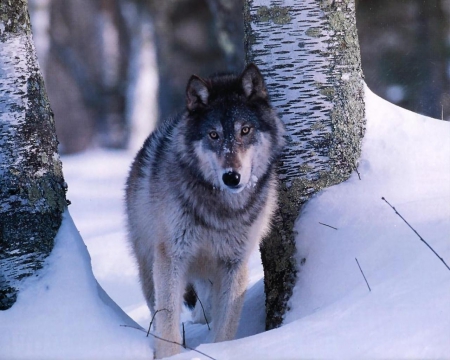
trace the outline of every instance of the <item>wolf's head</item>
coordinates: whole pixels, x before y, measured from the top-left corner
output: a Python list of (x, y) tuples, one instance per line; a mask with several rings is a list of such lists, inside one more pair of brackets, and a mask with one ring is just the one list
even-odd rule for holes
[(261, 74), (255, 64), (249, 64), (240, 76), (230, 75), (215, 76), (207, 79), (203, 79), (194, 75), (189, 80), (186, 92), (186, 105), (187, 111), (186, 122), (185, 145), (191, 158), (191, 166), (196, 167), (196, 172), (215, 187), (237, 193), (248, 187), (255, 186), (259, 178), (265, 175), (270, 169), (273, 162), (278, 156), (283, 145), (283, 138), (284, 126), (270, 105), (266, 88)]

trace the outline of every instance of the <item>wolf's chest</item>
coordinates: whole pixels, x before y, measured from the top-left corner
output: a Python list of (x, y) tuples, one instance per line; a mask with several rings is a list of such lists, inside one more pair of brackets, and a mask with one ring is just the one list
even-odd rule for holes
[(177, 233), (173, 236), (175, 247), (179, 250), (179, 254), (183, 257), (193, 257), (207, 261), (204, 259), (209, 258), (208, 262), (214, 261), (214, 259), (227, 259), (239, 257), (244, 252), (247, 247), (247, 241), (250, 228), (244, 224), (237, 218), (222, 219), (211, 214), (207, 216), (203, 216), (189, 212), (183, 212), (177, 227), (178, 227)]
[[(265, 195), (251, 197), (244, 194), (228, 194), (224, 191), (216, 190), (217, 194), (205, 193), (199, 192), (191, 193), (185, 192), (177, 196), (177, 200), (179, 208), (182, 212), (183, 221), (188, 223), (203, 230), (221, 233), (226, 233), (245, 232), (252, 224), (263, 207), (267, 199)], [(224, 196), (229, 196), (234, 197), (233, 200)]]

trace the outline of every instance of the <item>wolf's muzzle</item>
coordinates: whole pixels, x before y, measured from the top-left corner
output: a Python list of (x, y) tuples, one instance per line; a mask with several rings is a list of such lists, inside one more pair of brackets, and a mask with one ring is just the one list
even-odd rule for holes
[(237, 188), (240, 182), (240, 174), (234, 171), (230, 171), (223, 174), (222, 179), (225, 185), (231, 188)]

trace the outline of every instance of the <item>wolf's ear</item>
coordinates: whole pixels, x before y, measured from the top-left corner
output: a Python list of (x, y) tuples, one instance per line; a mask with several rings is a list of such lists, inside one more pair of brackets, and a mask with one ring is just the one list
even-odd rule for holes
[(209, 94), (209, 90), (207, 85), (205, 81), (196, 75), (192, 75), (188, 82), (186, 93), (186, 105), (188, 110), (192, 111), (197, 109), (200, 107), (207, 105), (208, 101)]
[(254, 63), (250, 63), (243, 72), (241, 76), (242, 86), (245, 94), (248, 99), (253, 99), (258, 98), (266, 100), (268, 99), (268, 94), (264, 82), (264, 80), (258, 68)]

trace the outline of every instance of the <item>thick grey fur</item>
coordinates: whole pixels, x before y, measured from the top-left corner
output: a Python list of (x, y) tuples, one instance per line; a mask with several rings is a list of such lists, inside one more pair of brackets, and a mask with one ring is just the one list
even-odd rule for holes
[[(187, 87), (185, 112), (161, 125), (146, 141), (133, 162), (126, 187), (126, 203), (129, 239), (138, 263), (143, 292), (151, 312), (159, 311), (155, 318), (155, 329), (159, 337), (181, 344), (179, 320), (184, 293), (189, 284), (193, 285), (213, 322), (210, 341), (233, 340), (237, 328), (247, 283), (247, 262), (250, 254), (270, 228), (270, 222), (277, 203), (277, 186), (275, 164), (284, 143), (283, 139), (284, 127), (269, 102), (263, 79), (257, 67), (250, 63), (240, 76), (224, 75), (203, 79), (192, 75)], [(181, 347), (167, 342), (156, 341), (156, 357), (161, 358), (178, 353)], [(224, 173), (240, 174), (239, 185), (225, 185)], [(194, 310), (194, 320), (202, 321), (203, 315), (197, 304)]]

